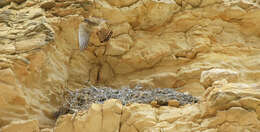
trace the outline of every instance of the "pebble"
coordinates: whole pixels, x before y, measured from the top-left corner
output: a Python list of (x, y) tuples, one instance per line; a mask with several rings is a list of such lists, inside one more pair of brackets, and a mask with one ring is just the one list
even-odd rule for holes
[(168, 100), (168, 105), (174, 107), (179, 107), (180, 104), (179, 101), (175, 100)]

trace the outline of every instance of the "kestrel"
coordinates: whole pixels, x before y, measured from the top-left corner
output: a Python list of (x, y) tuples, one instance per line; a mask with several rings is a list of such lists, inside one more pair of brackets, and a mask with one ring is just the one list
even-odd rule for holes
[(108, 41), (112, 35), (113, 32), (110, 30), (104, 19), (102, 19), (91, 17), (92, 18), (88, 18), (84, 19), (84, 21), (80, 23), (79, 28), (78, 37), (79, 35), (79, 47), (80, 51), (82, 51), (87, 48), (89, 42), (90, 36), (92, 33), (96, 33), (100, 42), (103, 43)]

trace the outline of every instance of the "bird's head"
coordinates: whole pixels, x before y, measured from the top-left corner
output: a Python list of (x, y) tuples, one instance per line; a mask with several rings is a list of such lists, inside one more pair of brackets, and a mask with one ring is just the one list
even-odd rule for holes
[(83, 22), (89, 24), (89, 25), (98, 26), (100, 24), (90, 19), (86, 18), (85, 18)]
[(89, 16), (89, 17), (84, 19), (84, 22), (92, 25), (101, 25), (107, 23), (107, 21), (101, 18), (100, 18)]

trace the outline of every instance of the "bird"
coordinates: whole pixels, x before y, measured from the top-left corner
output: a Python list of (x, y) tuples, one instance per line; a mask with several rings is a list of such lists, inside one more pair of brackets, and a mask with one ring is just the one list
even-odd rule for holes
[(89, 40), (91, 35), (95, 32), (100, 42), (103, 43), (109, 41), (113, 33), (112, 31), (107, 24), (106, 20), (105, 20), (101, 18), (89, 17), (90, 18), (85, 18), (79, 25), (78, 33), (79, 39), (78, 37), (79, 43), (78, 41), (80, 51), (82, 51), (88, 47)]

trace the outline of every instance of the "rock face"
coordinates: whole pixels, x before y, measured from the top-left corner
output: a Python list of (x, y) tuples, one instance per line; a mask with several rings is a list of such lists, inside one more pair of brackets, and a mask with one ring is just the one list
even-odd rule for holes
[(26, 121), (15, 121), (6, 126), (1, 129), (0, 128), (1, 132), (15, 132), (19, 131), (30, 132), (40, 132), (39, 124), (37, 120), (28, 120)]
[(223, 79), (229, 82), (234, 82), (238, 81), (239, 76), (237, 72), (231, 70), (223, 69), (210, 69), (212, 70), (204, 71), (202, 72), (200, 80), (201, 84), (202, 84), (206, 87), (207, 87), (211, 86), (214, 82), (222, 79), (223, 81)]
[(86, 111), (79, 112), (76, 116), (70, 114), (62, 116), (58, 119), (54, 132), (114, 132), (156, 132), (171, 132), (175, 131), (180, 132), (218, 132), (216, 131), (225, 132), (230, 132), (245, 131), (256, 132), (260, 130), (260, 113), (259, 109), (260, 99), (260, 93), (259, 86), (252, 84), (250, 85), (238, 83), (227, 83), (229, 84), (218, 85), (214, 85), (213, 88), (208, 95), (203, 96), (204, 101), (199, 104), (188, 105), (179, 108), (164, 106), (157, 108), (152, 107), (151, 105), (143, 104), (132, 104), (128, 106), (122, 106), (118, 100), (108, 100), (102, 105), (92, 105), (88, 112)]
[[(33, 119), (39, 121), (39, 128), (46, 128), (44, 131), (51, 131), (48, 127), (54, 126), (53, 112), (57, 110), (60, 103), (63, 90), (67, 88), (74, 89), (84, 87), (88, 81), (92, 84), (100, 84), (117, 88), (126, 85), (132, 86), (141, 85), (147, 88), (174, 88), (182, 92), (188, 92), (197, 96), (204, 96), (205, 100), (199, 105), (193, 105), (180, 108), (172, 108), (168, 107), (154, 108), (149, 105), (135, 104), (123, 108), (117, 101), (102, 105), (94, 105), (88, 113), (97, 114), (94, 120), (91, 114), (81, 114), (83, 118), (79, 120), (79, 115), (75, 117), (76, 128), (66, 124), (72, 121), (67, 117), (59, 120), (55, 130), (70, 130), (94, 127), (93, 131), (105, 130), (101, 124), (113, 126), (109, 131), (153, 131), (183, 131), (187, 130), (198, 131), (259, 131), (259, 94), (257, 87), (249, 85), (260, 82), (259, 60), (260, 54), (260, 14), (259, 1), (243, 0), (148, 0), (90, 0), (86, 1), (70, 0), (50, 0), (46, 1), (28, 0), (0, 0), (0, 112), (0, 128), (5, 126), (16, 120), (26, 120)], [(91, 36), (89, 48), (83, 52), (78, 51), (78, 26), (84, 17), (91, 16), (105, 18), (113, 31), (113, 36), (108, 43), (98, 43), (96, 35)], [(116, 119), (110, 122), (102, 115), (104, 108)], [(167, 112), (184, 111), (184, 115), (173, 114), (166, 116)], [(120, 118), (121, 125), (117, 127)], [(191, 106), (192, 112), (187, 108)], [(240, 120), (235, 116), (241, 116)], [(105, 106), (112, 103), (112, 106)], [(161, 115), (165, 115), (166, 120)]]

